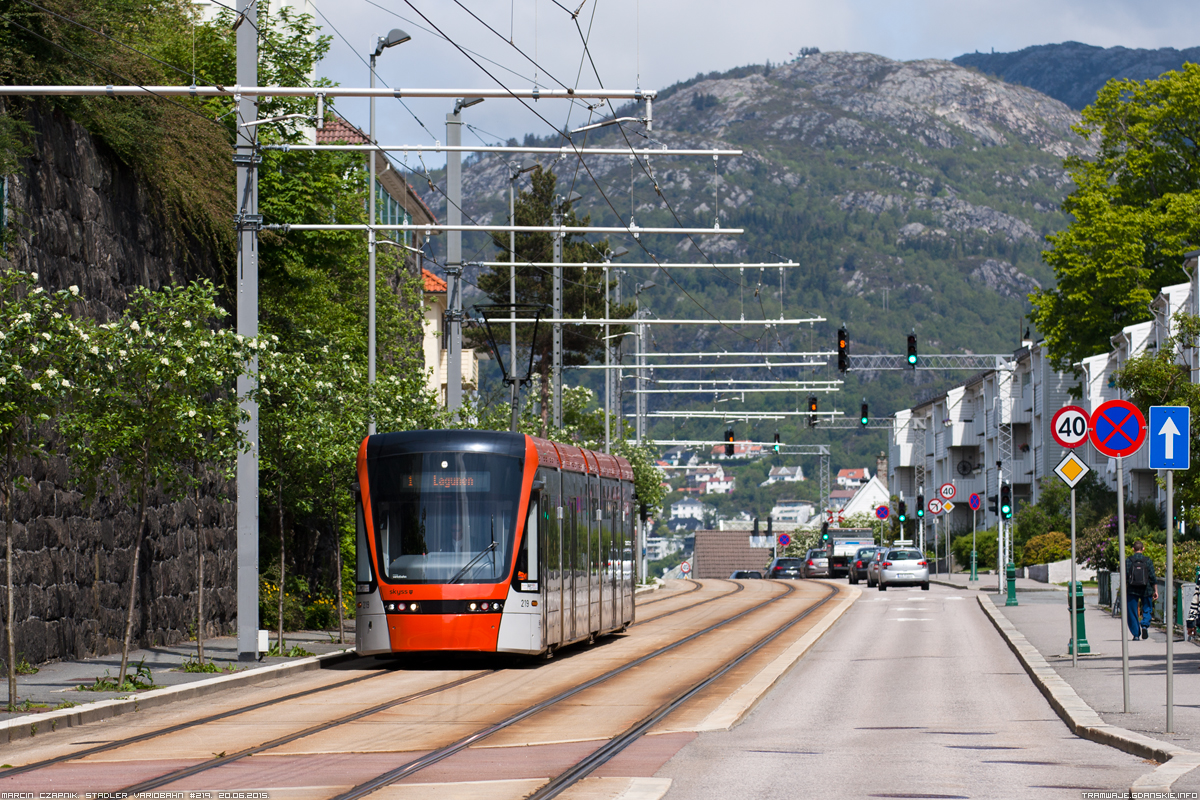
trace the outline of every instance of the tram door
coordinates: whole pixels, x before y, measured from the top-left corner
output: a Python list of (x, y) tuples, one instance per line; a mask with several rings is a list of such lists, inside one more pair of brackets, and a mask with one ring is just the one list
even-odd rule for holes
[(545, 609), (545, 642), (549, 645), (564, 642), (564, 587), (562, 527), (558, 518), (558, 509), (561, 505), (560, 478), (557, 471), (541, 470), (538, 477), (545, 483), (539, 497), (538, 513), (540, 520), (539, 530), (543, 545), (539, 549), (545, 560), (542, 570), (544, 590), (543, 601)]
[(572, 639), (585, 638), (589, 631), (589, 561), (588, 532), (586, 520), (586, 476), (581, 473), (564, 473), (564, 477), (569, 479), (569, 490), (564, 490), (570, 523), (572, 546)]
[(590, 586), (590, 631), (597, 632), (601, 630), (600, 610), (602, 605), (604, 555), (601, 538), (601, 527), (597, 517), (599, 506), (599, 477), (589, 474), (587, 478), (587, 519), (589, 528), (590, 566), (589, 582)]

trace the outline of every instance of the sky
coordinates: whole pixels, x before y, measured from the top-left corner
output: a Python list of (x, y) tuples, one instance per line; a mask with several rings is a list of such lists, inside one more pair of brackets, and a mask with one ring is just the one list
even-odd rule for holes
[[(412, 35), (411, 41), (385, 51), (378, 59), (378, 83), (394, 87), (482, 88), (502, 85), (512, 88), (571, 86), (658, 89), (703, 72), (722, 71), (739, 65), (790, 61), (801, 47), (876, 53), (895, 59), (950, 58), (974, 50), (1004, 52), (1034, 45), (1074, 40), (1094, 45), (1138, 48), (1191, 47), (1200, 43), (1200, 4), (1166, 0), (1149, 3), (1130, 0), (915, 0), (737, 0), (487, 0), (360, 0), (290, 0), (309, 10), (333, 42), (317, 73), (348, 87), (369, 84), (367, 57), (377, 37), (398, 26)], [(551, 133), (550, 125), (575, 127), (586, 122), (588, 109), (564, 101), (542, 100), (536, 105), (542, 120), (514, 100), (490, 100), (463, 111), (465, 145)], [(376, 101), (378, 140), (388, 144), (429, 144), (445, 140), (445, 116), (454, 106), (450, 99), (398, 101), (387, 99)], [(370, 116), (366, 100), (337, 100), (338, 111), (365, 129)], [(595, 66), (584, 57), (583, 36)], [(431, 168), (442, 161), (432, 156), (425, 161)]]

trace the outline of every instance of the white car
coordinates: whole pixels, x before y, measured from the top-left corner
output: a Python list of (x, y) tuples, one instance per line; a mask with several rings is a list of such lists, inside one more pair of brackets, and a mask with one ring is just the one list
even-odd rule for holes
[(920, 585), (923, 591), (929, 589), (929, 574), (928, 563), (924, 555), (919, 550), (904, 548), (892, 548), (885, 551), (878, 563), (878, 587), (881, 592), (893, 585)]

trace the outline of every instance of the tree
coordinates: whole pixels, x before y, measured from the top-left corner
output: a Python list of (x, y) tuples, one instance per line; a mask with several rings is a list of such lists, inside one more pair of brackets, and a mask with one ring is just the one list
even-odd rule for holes
[(1179, 281), (1179, 263), (1200, 236), (1200, 153), (1195, 144), (1200, 138), (1200, 65), (1186, 64), (1179, 72), (1169, 72), (1154, 81), (1112, 80), (1099, 92), (1096, 102), (1083, 111), (1083, 121), (1075, 130), (1089, 140), (1099, 140), (1096, 157), (1074, 156), (1065, 161), (1076, 188), (1062, 206), (1075, 218), (1068, 229), (1048, 237), (1052, 247), (1043, 256), (1056, 275), (1056, 287), (1031, 293), (1032, 319), (1045, 337), (1056, 369), (1069, 370), (1081, 359), (1110, 350), (1109, 339), (1123, 327), (1150, 319), (1148, 306), (1160, 287)]
[(50, 293), (37, 286), (38, 274), (9, 269), (0, 274), (0, 440), (3, 444), (4, 468), (1, 490), (4, 497), (6, 585), (5, 590), (6, 654), (9, 710), (14, 710), (17, 702), (14, 597), (13, 493), (26, 483), (16, 472), (19, 460), (26, 457), (43, 457), (48, 449), (47, 424), (71, 385), (65, 374), (70, 354), (90, 340), (85, 327), (73, 321), (69, 312), (70, 301), (79, 294), (77, 287)]
[(154, 292), (141, 286), (133, 289), (127, 309), (117, 321), (98, 326), (96, 341), (86, 353), (63, 425), (72, 451), (72, 463), (89, 495), (119, 480), (131, 487), (137, 496), (137, 517), (129, 578), (129, 591), (118, 683), (125, 682), (137, 594), (139, 566), (151, 490), (157, 487), (169, 492), (185, 491), (195, 459), (229, 451), (229, 445), (212, 445), (197, 441), (201, 425), (213, 423), (216, 439), (231, 439), (235, 448), (239, 446), (230, 366), (244, 362), (249, 343), (216, 324), (227, 314), (215, 304), (215, 289), (206, 281), (184, 287), (170, 286)]
[[(600, 261), (609, 253), (608, 241), (588, 243), (582, 234), (568, 234), (562, 244), (562, 305), (564, 317), (603, 317), (605, 286), (603, 269), (570, 266), (571, 263)], [(554, 236), (549, 233), (518, 233), (515, 238), (516, 298), (518, 303), (553, 306), (553, 268), (529, 266), (526, 262), (549, 262), (553, 260)], [(568, 227), (587, 227), (591, 216), (578, 217), (568, 202), (556, 200), (556, 176), (539, 165), (531, 173), (531, 189), (520, 193), (515, 202), (515, 225), (542, 226), (554, 224), (555, 208), (563, 209), (563, 224)], [(534, 367), (540, 377), (541, 435), (547, 436), (552, 358), (552, 338), (548, 326), (541, 325), (537, 342), (529, 342), (533, 326), (519, 326), (519, 345), (534, 347)], [(585, 365), (603, 354), (604, 330), (601, 325), (563, 326), (563, 366)], [(508, 267), (491, 268), (480, 276), (478, 285), (492, 303), (508, 304), (510, 295), (510, 276)], [(635, 304), (610, 302), (609, 313), (612, 318), (632, 317)], [(493, 242), (499, 250), (496, 261), (509, 259), (508, 236), (494, 235)], [(609, 335), (618, 336), (629, 329), (623, 327), (610, 327)], [(476, 334), (476, 345), (487, 347), (486, 343)], [(617, 285), (610, 279), (609, 288)]]
[[(1172, 319), (1172, 334), (1159, 348), (1145, 352), (1126, 361), (1114, 376), (1117, 387), (1129, 393), (1130, 400), (1146, 415), (1151, 405), (1180, 405), (1189, 407), (1193, 415), (1200, 414), (1200, 385), (1191, 383), (1188, 366), (1191, 350), (1200, 343), (1200, 317), (1186, 312), (1178, 312)], [(1200, 480), (1192, 470), (1176, 472), (1174, 480), (1175, 501), (1180, 514), (1193, 526), (1200, 521)], [(1189, 432), (1194, 451), (1197, 445), (1195, 432)]]

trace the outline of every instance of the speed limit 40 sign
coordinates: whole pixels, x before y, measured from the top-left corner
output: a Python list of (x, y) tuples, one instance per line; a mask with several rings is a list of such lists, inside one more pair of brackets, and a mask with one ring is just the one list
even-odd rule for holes
[(1078, 447), (1087, 441), (1089, 426), (1089, 415), (1085, 410), (1077, 406), (1069, 405), (1061, 408), (1052, 416), (1051, 432), (1055, 442), (1064, 448), (1072, 449)]

